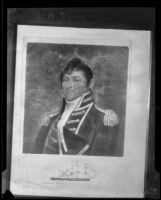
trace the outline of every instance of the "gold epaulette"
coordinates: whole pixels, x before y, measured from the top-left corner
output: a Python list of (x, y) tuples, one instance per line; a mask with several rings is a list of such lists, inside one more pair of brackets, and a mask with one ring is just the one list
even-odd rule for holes
[(118, 116), (117, 115), (113, 110), (109, 109), (106, 110), (102, 109), (95, 105), (95, 108), (100, 111), (100, 112), (104, 114), (103, 120), (103, 124), (106, 126), (111, 126), (112, 127), (118, 124)]
[(44, 117), (41, 122), (40, 125), (43, 126), (48, 126), (51, 118), (52, 117), (56, 116), (59, 112), (55, 112), (55, 113), (50, 114)]

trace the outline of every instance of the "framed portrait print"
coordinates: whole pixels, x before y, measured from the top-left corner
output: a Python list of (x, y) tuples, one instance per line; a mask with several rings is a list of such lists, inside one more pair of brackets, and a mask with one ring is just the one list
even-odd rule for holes
[[(150, 60), (151, 38), (151, 31), (105, 29), (98, 29), (43, 26), (17, 25), (16, 65), (13, 122), (10, 191), (16, 195), (74, 197), (143, 197), (146, 168), (149, 110), (151, 65)], [(82, 71), (82, 66), (88, 70)], [(77, 65), (77, 69), (72, 67)]]

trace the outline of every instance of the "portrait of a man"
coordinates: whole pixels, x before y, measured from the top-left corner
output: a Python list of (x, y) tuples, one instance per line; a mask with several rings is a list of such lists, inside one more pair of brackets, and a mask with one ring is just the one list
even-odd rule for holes
[(26, 88), (24, 128), (24, 134), (23, 153), (42, 154), (75, 155), (110, 156), (123, 156), (123, 146), (126, 97), (126, 84), (128, 57), (128, 47), (103, 46), (85, 45), (57, 44), (37, 43), (28, 43), (27, 47), (26, 80)]

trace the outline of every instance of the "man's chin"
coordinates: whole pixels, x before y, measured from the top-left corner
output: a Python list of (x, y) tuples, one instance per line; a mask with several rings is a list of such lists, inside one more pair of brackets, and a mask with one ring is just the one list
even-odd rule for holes
[(79, 97), (80, 96), (77, 97), (73, 96), (75, 97), (71, 96), (67, 96), (65, 99), (70, 102), (71, 101), (73, 101)]
[(70, 102), (71, 101), (75, 100), (77, 98), (72, 97), (74, 98), (70, 97), (72, 98), (66, 98), (66, 100)]

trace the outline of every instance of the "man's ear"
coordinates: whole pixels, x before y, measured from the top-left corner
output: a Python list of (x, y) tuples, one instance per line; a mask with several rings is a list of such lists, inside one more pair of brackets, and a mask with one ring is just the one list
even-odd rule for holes
[(93, 91), (95, 81), (93, 80), (95, 79), (91, 79), (89, 86)]

